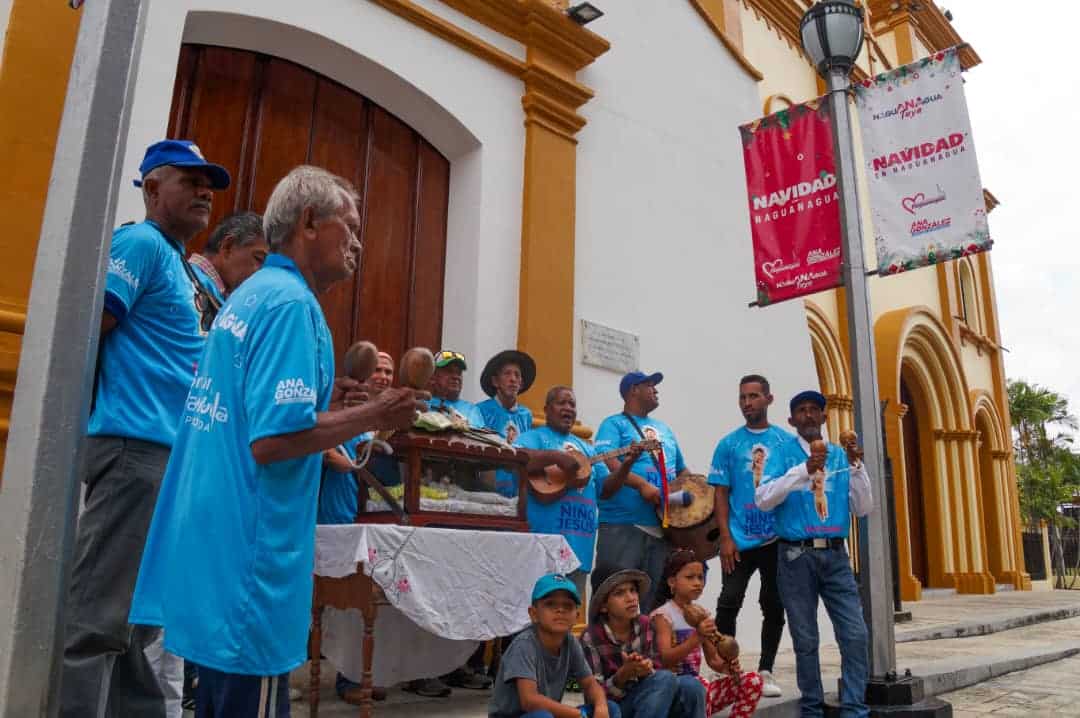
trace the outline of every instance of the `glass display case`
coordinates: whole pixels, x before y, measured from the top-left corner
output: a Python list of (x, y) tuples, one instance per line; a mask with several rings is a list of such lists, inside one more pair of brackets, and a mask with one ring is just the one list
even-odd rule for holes
[(526, 516), (526, 474), (527, 454), (500, 441), (481, 441), (454, 431), (434, 433), (415, 431), (396, 432), (389, 440), (394, 455), (373, 454), (358, 483), (360, 495), (357, 523), (398, 523), (416, 526), (529, 531)]

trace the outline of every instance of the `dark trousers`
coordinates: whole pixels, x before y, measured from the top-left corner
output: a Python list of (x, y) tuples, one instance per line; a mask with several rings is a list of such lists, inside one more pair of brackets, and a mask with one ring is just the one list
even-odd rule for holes
[(87, 441), (85, 507), (79, 520), (75, 542), (75, 558), (67, 604), (65, 647), (61, 688), (61, 716), (68, 718), (92, 718), (104, 716), (136, 716), (152, 718), (165, 715), (164, 694), (144, 649), (159, 637), (160, 629), (129, 625), (127, 620), (144, 545), (170, 449), (165, 446), (121, 437), (89, 437)]
[(256, 676), (224, 673), (198, 665), (199, 682), (196, 691), (195, 718), (290, 718), (290, 708), (288, 692), (288, 673), (277, 676)]
[(594, 592), (605, 579), (619, 570), (634, 569), (644, 571), (651, 580), (651, 587), (647, 595), (640, 597), (641, 611), (646, 614), (656, 608), (658, 604), (656, 597), (662, 576), (663, 568), (670, 550), (669, 544), (663, 539), (654, 537), (631, 524), (610, 524), (600, 523), (597, 535), (597, 554), (591, 577), (592, 588)]
[(758, 671), (772, 671), (785, 621), (783, 607), (777, 585), (777, 541), (770, 544), (740, 552), (740, 559), (730, 574), (723, 574), (722, 590), (717, 603), (716, 626), (721, 633), (735, 636), (736, 620), (744, 600), (748, 583), (755, 571), (760, 572), (760, 586), (759, 601), (763, 618), (761, 633), (761, 652)]

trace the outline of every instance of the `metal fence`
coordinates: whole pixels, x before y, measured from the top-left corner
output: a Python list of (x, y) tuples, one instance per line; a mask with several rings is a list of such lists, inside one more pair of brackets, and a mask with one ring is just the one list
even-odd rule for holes
[(1051, 562), (1055, 568), (1054, 572), (1057, 577), (1056, 587), (1073, 589), (1080, 588), (1080, 527), (1050, 529)]
[(1043, 546), (1043, 536), (1041, 531), (1023, 531), (1023, 548), (1025, 568), (1032, 580), (1045, 580), (1047, 576)]

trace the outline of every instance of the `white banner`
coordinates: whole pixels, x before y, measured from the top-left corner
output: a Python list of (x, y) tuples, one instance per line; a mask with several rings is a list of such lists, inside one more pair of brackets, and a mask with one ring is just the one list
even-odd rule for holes
[(956, 47), (854, 85), (860, 120), (875, 237), (879, 274), (893, 274), (987, 250), (991, 247), (984, 200)]

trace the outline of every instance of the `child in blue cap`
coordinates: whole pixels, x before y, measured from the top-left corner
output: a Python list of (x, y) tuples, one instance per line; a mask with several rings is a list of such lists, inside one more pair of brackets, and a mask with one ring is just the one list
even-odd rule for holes
[[(534, 586), (529, 613), (532, 625), (517, 635), (503, 655), (489, 705), (489, 718), (621, 718), (618, 705), (607, 700), (603, 689), (593, 676), (587, 664), (581, 645), (571, 634), (571, 629), (576, 621), (581, 600), (578, 590), (573, 581), (559, 574), (549, 574), (540, 578)], [(587, 705), (575, 707), (564, 705), (561, 701), (568, 678), (573, 678), (581, 684)]]

